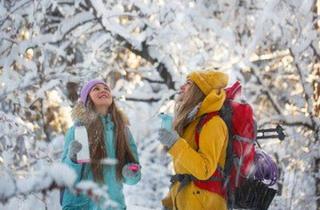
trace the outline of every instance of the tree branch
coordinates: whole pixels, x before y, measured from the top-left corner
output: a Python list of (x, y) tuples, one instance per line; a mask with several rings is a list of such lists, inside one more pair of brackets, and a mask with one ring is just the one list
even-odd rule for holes
[(150, 83), (156, 83), (161, 84), (165, 84), (165, 82), (164, 81), (156, 80), (151, 79), (146, 77), (142, 77), (142, 79), (148, 81)]
[(2, 19), (0, 23), (0, 27), (2, 27), (5, 22), (8, 18), (9, 16), (10, 18), (10, 15), (14, 14), (16, 11), (25, 6), (28, 4), (33, 2), (33, 0), (28, 0), (30, 1), (27, 1), (13, 9), (13, 10), (7, 13), (6, 17)]
[[(120, 34), (110, 30), (103, 20), (106, 16), (108, 13), (102, 8), (96, 8), (90, 0), (85, 1), (88, 6), (93, 9), (93, 13), (96, 18), (105, 31), (105, 32), (109, 33), (115, 37), (119, 42), (123, 42), (125, 47), (132, 52), (140, 56), (152, 64), (159, 63), (156, 68), (156, 69), (165, 82), (169, 89), (175, 89), (175, 83), (165, 64), (156, 58), (151, 56), (149, 51), (149, 47), (146, 41), (146, 40), (141, 43), (141, 49), (137, 49), (131, 42), (121, 35)], [(98, 17), (98, 13), (102, 15)], [(99, 5), (103, 5), (101, 4), (96, 4)]]
[[(317, 126), (316, 120), (315, 120), (313, 111), (312, 100), (313, 96), (311, 92), (311, 96), (308, 90), (311, 89), (312, 91), (312, 88), (308, 88), (308, 83), (307, 85), (306, 79), (303, 74), (300, 65), (296, 62), (298, 58), (297, 57), (294, 53), (290, 47), (290, 53), (291, 55), (294, 59), (294, 63), (296, 67), (299, 77), (303, 89), (304, 95), (304, 97), (307, 104), (307, 111), (309, 115), (310, 121), (311, 119), (312, 129), (314, 132), (315, 141), (319, 141), (319, 126)], [(311, 44), (310, 45), (311, 47)]]
[(264, 84), (262, 78), (258, 75), (257, 71), (257, 67), (255, 63), (250, 63), (250, 68), (253, 74), (256, 78), (258, 82), (259, 85), (262, 86), (263, 90), (263, 94), (264, 92), (271, 103), (275, 110), (278, 114), (282, 115), (281, 108), (279, 104), (276, 101), (270, 92), (266, 87), (268, 86)]
[[(280, 123), (287, 126), (301, 126), (305, 127), (309, 129), (312, 129), (312, 124), (309, 118), (301, 115), (302, 116), (279, 116), (281, 115), (272, 117), (271, 118), (266, 120), (267, 121), (270, 123), (271, 120), (274, 123)], [(266, 122), (262, 122), (262, 125), (268, 123)]]
[(161, 98), (153, 98), (145, 99), (137, 98), (125, 97), (125, 100), (130, 101), (141, 102), (145, 102), (150, 103), (157, 102), (161, 100)]

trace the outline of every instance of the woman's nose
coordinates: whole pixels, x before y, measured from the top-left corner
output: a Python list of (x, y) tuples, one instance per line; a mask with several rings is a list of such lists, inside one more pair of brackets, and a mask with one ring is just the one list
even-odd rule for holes
[(100, 89), (99, 91), (100, 93), (105, 92), (109, 92), (105, 89)]
[(105, 90), (99, 90), (97, 94), (99, 95), (103, 94), (108, 95), (108, 92)]

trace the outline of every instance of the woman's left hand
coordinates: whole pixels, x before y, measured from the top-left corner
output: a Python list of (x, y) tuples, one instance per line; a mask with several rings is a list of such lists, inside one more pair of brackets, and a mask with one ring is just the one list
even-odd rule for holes
[(125, 165), (122, 170), (122, 174), (124, 177), (128, 177), (128, 178), (137, 176), (138, 172), (140, 171), (141, 167), (139, 164), (135, 163), (129, 163)]

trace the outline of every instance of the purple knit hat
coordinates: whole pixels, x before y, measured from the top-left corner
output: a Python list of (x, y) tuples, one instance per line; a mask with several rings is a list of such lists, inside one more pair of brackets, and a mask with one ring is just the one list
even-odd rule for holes
[(95, 79), (91, 80), (84, 85), (81, 90), (80, 95), (80, 101), (86, 106), (87, 104), (88, 96), (92, 88), (97, 84), (102, 84), (108, 87), (110, 87), (103, 81), (98, 79)]

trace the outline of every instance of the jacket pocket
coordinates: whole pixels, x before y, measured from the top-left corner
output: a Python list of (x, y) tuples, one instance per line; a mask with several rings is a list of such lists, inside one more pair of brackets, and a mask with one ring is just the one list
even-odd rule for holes
[(208, 210), (206, 209), (215, 210), (227, 210), (226, 201), (219, 195), (215, 193), (210, 192), (206, 190), (200, 189), (196, 187), (195, 188), (193, 191), (193, 195), (199, 202), (202, 208), (203, 209)]
[(192, 192), (192, 196), (194, 197), (194, 201), (195, 200), (200, 204), (197, 206), (201, 206), (201, 209), (204, 209), (202, 210), (206, 209), (207, 204), (206, 201), (205, 192), (204, 192), (200, 189), (195, 188)]

